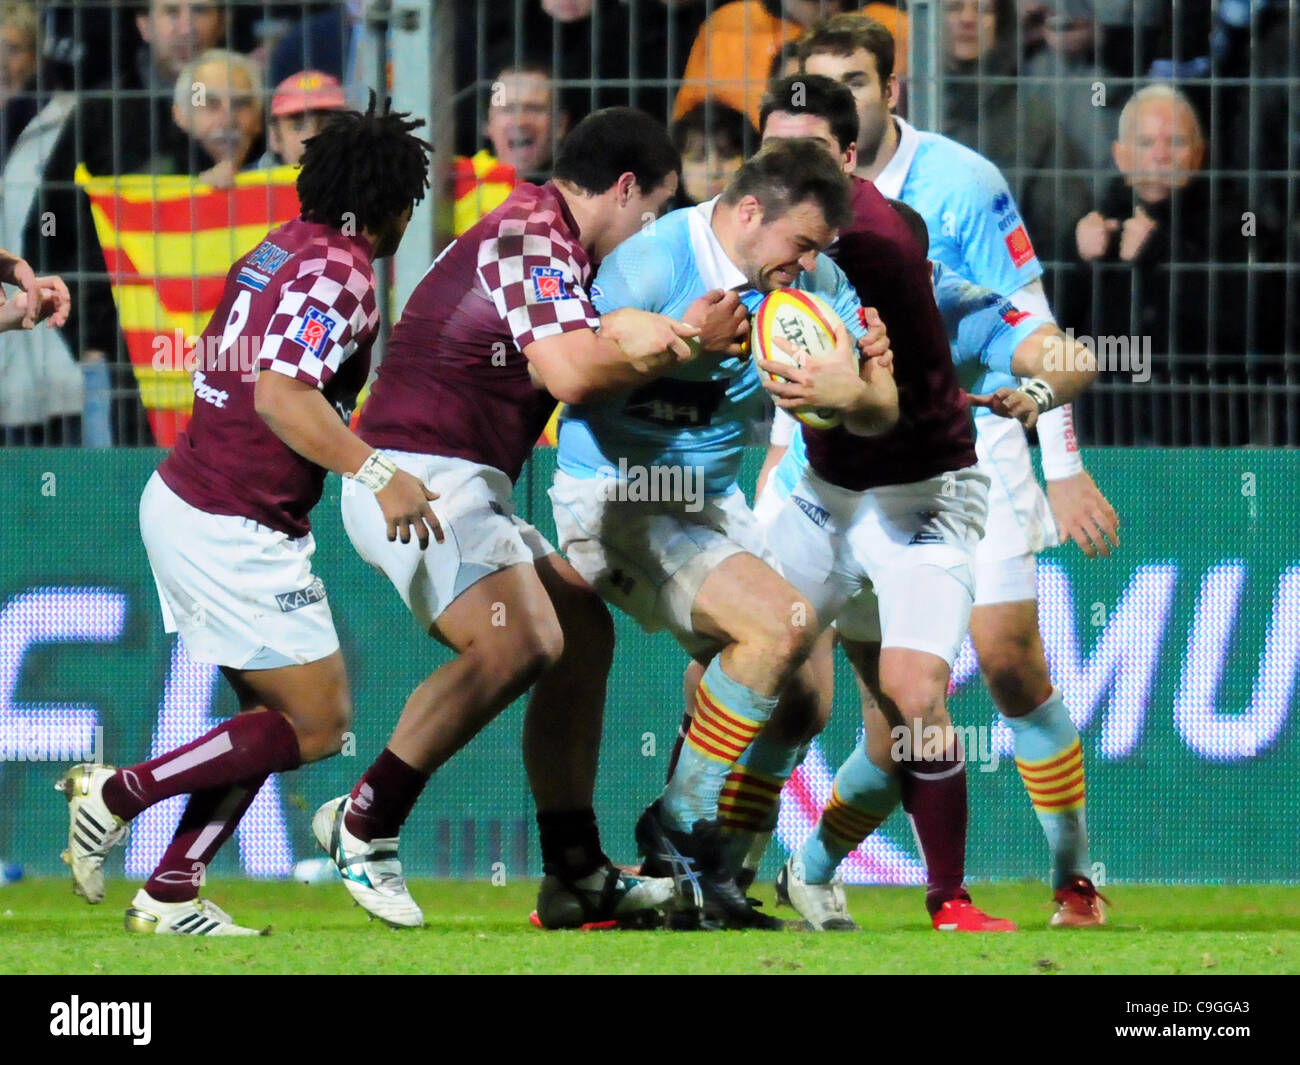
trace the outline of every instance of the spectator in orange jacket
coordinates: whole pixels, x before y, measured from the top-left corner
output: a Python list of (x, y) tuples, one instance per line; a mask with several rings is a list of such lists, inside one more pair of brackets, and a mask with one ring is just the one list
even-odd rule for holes
[[(684, 73), (684, 82), (677, 96), (673, 116), (676, 120), (709, 98), (744, 112), (757, 128), (761, 98), (765, 90), (771, 65), (784, 44), (798, 37), (818, 19), (857, 8), (857, 4), (844, 0), (737, 0), (719, 7), (706, 21), (692, 47)], [(906, 57), (906, 18), (892, 3), (869, 3), (860, 11), (882, 22), (894, 32), (900, 56)], [(900, 64), (898, 73), (905, 73), (905, 64)]]

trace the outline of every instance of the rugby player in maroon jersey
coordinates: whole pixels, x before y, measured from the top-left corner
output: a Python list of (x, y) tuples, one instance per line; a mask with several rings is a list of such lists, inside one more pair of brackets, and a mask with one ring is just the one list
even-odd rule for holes
[(443, 252), (413, 292), (395, 328), (358, 428), (393, 468), (409, 471), (441, 497), (434, 509), (448, 537), (426, 553), (389, 540), (374, 495), (360, 483), (344, 487), (344, 526), (362, 558), (387, 574), (421, 629), (455, 650), (458, 656), (432, 673), (412, 694), (389, 742), (351, 792), (321, 806), (312, 823), (317, 839), (336, 862), (349, 892), (368, 912), (395, 926), (420, 924), (423, 915), (404, 884), (397, 855), (399, 830), (432, 774), (518, 696), (532, 690), (524, 720), (523, 757), (537, 808), (544, 874), (534, 921), (546, 928), (605, 925), (664, 907), (673, 892), (671, 880), (633, 877), (614, 867), (602, 849), (592, 805), (606, 684), (613, 653), (613, 623), (599, 596), (535, 529), (512, 514), (511, 489), (557, 401), (571, 402), (636, 385), (703, 350), (737, 352), (746, 327), (736, 294), (711, 293), (690, 306), (683, 322), (629, 308), (599, 317), (588, 297), (595, 263), (661, 213), (677, 188), (680, 159), (663, 126), (640, 111), (618, 107), (590, 115), (563, 141), (551, 182), (523, 185)]
[(168, 632), (178, 631), (192, 660), (217, 664), (237, 694), (241, 712), (188, 744), (127, 769), (91, 764), (76, 765), (59, 782), (71, 816), (66, 860), (77, 892), (92, 904), (104, 899), (103, 859), (141, 811), (175, 794), (191, 797), (159, 866), (125, 912), (127, 931), (168, 934), (251, 935), (215, 905), (198, 897), (204, 869), (235, 828), (267, 776), (336, 754), (353, 714), (347, 678), (323, 584), (310, 570), (314, 546), (309, 520), (329, 469), (368, 486), (392, 536), (417, 537), (421, 548), (442, 534), (427, 502), (434, 497), (417, 479), (384, 463), (377, 451), (348, 429), (348, 417), (366, 377), (379, 320), (371, 261), (393, 255), (428, 182), (428, 145), (410, 132), (424, 123), (397, 112), (379, 113), (372, 98), (368, 112), (339, 112), (307, 146), (297, 184), (302, 215), (274, 230), (230, 269), (223, 295), (196, 349), (194, 417), (148, 483), (141, 498), (141, 527)]

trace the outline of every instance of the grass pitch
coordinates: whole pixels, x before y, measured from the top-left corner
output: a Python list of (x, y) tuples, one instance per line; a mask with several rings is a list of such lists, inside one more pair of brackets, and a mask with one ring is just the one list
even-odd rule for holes
[[(38, 879), (0, 888), (0, 972), (10, 974), (419, 974), (423, 973), (570, 974), (756, 973), (1215, 974), (1300, 972), (1300, 888), (1272, 886), (1208, 887), (1117, 886), (1106, 891), (1113, 901), (1108, 928), (1077, 931), (1048, 930), (1049, 896), (1042, 884), (976, 885), (973, 897), (989, 912), (1014, 919), (1023, 931), (1000, 935), (942, 934), (930, 930), (918, 889), (848, 889), (849, 909), (863, 930), (856, 934), (740, 932), (717, 933), (541, 932), (526, 924), (535, 885), (413, 881), (412, 891), (426, 913), (422, 930), (396, 931), (366, 920), (338, 883), (307, 886), (290, 882), (219, 881), (204, 892), (243, 925), (274, 927), (269, 938), (130, 937), (122, 929), (122, 915), (138, 885), (111, 880), (105, 903), (92, 908), (72, 894), (68, 880)], [(757, 891), (768, 909), (773, 905), (770, 886)]]

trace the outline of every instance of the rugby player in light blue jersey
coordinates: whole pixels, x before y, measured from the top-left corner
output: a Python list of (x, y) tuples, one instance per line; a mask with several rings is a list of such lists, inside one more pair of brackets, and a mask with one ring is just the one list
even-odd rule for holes
[[(820, 630), (810, 603), (763, 561), (762, 539), (736, 482), (743, 448), (764, 409), (764, 390), (750, 359), (706, 355), (640, 387), (606, 401), (571, 405), (560, 421), (557, 473), (551, 495), (561, 548), (578, 571), (606, 598), (651, 631), (668, 629), (705, 669), (696, 700), (694, 718), (672, 780), (636, 826), (648, 876), (657, 869), (690, 885), (706, 923), (735, 927), (779, 927), (780, 923), (758, 912), (734, 883), (716, 821), (718, 798), (730, 768), (770, 717), (782, 692), (805, 662)], [(887, 361), (888, 340), (874, 317), (873, 335), (865, 336), (859, 298), (840, 270), (821, 253), (849, 217), (849, 184), (841, 168), (816, 142), (790, 140), (749, 160), (718, 199), (664, 217), (614, 250), (601, 265), (592, 294), (598, 311), (628, 306), (671, 314), (711, 290), (736, 291), (747, 308), (755, 310), (765, 293), (788, 286), (819, 294), (848, 327), (836, 329), (836, 356), (816, 363), (797, 385), (784, 386), (787, 401), (842, 410), (846, 429), (864, 437), (886, 431), (897, 418), (897, 394)], [(861, 370), (855, 365), (850, 334), (867, 339)]]
[[(1048, 489), (1046, 497), (1035, 479), (1023, 428), (1004, 418), (977, 418), (976, 450), (991, 479), (986, 533), (976, 552), (974, 605), (969, 632), (988, 691), (1015, 736), (1016, 761), (1052, 851), (1052, 883), (1057, 910), (1050, 921), (1055, 927), (1103, 924), (1104, 914), (1089, 875), (1082, 748), (1061, 691), (1052, 685), (1038, 630), (1036, 554), (1069, 537), (1089, 556), (1108, 555), (1118, 542), (1116, 514), (1082, 466), (1067, 404), (1046, 412), (1037, 425)], [(858, 176), (873, 181), (883, 194), (907, 203), (923, 216), (931, 239), (930, 257), (972, 282), (1008, 297), (1017, 309), (1052, 320), (1041, 281), (1043, 271), (1007, 183), (995, 165), (976, 152), (938, 134), (917, 130), (890, 112), (898, 100), (893, 38), (884, 26), (860, 15), (838, 15), (812, 28), (801, 42), (803, 70), (844, 82), (853, 92), (859, 108)], [(795, 430), (790, 419), (776, 419), (766, 470), (775, 465)], [(862, 642), (841, 640), (860, 678), (866, 675), (874, 650)]]

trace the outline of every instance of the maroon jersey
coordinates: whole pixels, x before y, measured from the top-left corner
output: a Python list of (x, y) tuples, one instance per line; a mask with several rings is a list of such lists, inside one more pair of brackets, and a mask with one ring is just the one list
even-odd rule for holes
[(894, 355), (893, 370), (899, 396), (899, 421), (889, 432), (869, 438), (855, 436), (842, 427), (823, 431), (802, 427), (810, 466), (829, 482), (858, 492), (882, 485), (911, 483), (976, 464), (972, 418), (958, 383), (945, 324), (934, 299), (930, 267), (905, 223), (870, 181), (854, 178), (854, 220), (828, 252), (856, 288), (864, 305), (876, 307), (886, 327)]
[(392, 331), (383, 362), (361, 414), (359, 432), (374, 447), (460, 458), (500, 469), (514, 482), (553, 410), (556, 400), (533, 384), (522, 349), (530, 343), (573, 330), (598, 328), (599, 318), (588, 297), (593, 267), (579, 240), (578, 228), (554, 184), (523, 185), (446, 249), (416, 287)]
[(298, 538), (310, 531), (309, 512), (319, 501), (326, 471), (294, 451), (273, 433), (253, 407), (257, 372), (280, 372), (321, 389), (346, 423), (367, 376), (379, 319), (367, 242), (326, 225), (296, 219), (268, 233), (260, 245), (231, 266), (221, 300), (201, 338), (195, 354), (193, 418), (158, 471), (161, 477), (176, 494), (196, 508), (216, 514), (243, 516)]

